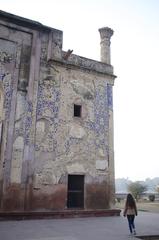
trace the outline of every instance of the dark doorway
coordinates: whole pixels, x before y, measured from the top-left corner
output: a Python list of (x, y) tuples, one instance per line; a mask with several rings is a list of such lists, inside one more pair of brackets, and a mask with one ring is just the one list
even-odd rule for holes
[(68, 175), (68, 190), (67, 207), (70, 208), (84, 208), (84, 175)]

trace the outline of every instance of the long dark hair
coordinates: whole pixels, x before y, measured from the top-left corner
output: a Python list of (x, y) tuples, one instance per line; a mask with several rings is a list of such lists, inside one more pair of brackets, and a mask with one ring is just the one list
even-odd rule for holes
[(126, 206), (132, 208), (136, 208), (136, 204), (134, 199), (132, 195), (132, 194), (129, 193), (127, 196), (126, 202)]

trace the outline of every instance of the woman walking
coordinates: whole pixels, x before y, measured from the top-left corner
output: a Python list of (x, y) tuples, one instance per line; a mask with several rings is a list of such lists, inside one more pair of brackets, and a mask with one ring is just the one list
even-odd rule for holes
[(130, 232), (131, 236), (132, 234), (135, 235), (136, 235), (135, 224), (134, 225), (135, 216), (137, 216), (137, 209), (135, 201), (132, 195), (129, 193), (127, 196), (127, 197), (124, 210), (123, 214), (125, 218), (126, 215), (127, 217)]

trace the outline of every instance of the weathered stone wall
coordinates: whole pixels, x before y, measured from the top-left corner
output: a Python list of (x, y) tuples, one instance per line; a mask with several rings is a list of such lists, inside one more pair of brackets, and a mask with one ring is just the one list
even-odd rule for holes
[[(47, 185), (59, 184), (63, 175), (70, 174), (82, 174), (90, 176), (92, 180), (95, 179), (96, 184), (98, 184), (98, 178), (102, 177), (107, 182), (109, 169), (108, 156), (108, 116), (107, 81), (102, 77), (97, 77), (96, 75), (84, 72), (80, 70), (72, 70), (57, 66), (54, 64), (50, 70), (49, 75), (46, 75), (48, 68), (41, 69), (40, 82), (38, 92), (37, 112), (35, 156), (35, 167), (36, 171), (35, 178), (35, 188), (40, 189), (46, 184)], [(78, 118), (73, 116), (74, 103), (82, 106), (82, 117)], [(88, 180), (87, 189), (90, 183)]]
[[(1, 13), (0, 28), (0, 131), (1, 140), (0, 177), (0, 184), (1, 210), (8, 210), (63, 209), (67, 207), (67, 188), (68, 174), (81, 174), (85, 176), (84, 195), (84, 206), (86, 209), (109, 208), (113, 202), (114, 184), (113, 129), (112, 89), (114, 78), (112, 65), (102, 63), (74, 55), (72, 55), (67, 59), (63, 59), (66, 53), (62, 51), (62, 32), (54, 29), (48, 28), (37, 23), (11, 16)], [(82, 110), (81, 117), (74, 117), (74, 104), (81, 105)]]
[(1, 19), (0, 26), (0, 74), (1, 90), (3, 94), (3, 106), (1, 110), (3, 113), (3, 117), (1, 123), (1, 156), (0, 167), (1, 171), (0, 175), (1, 183), (2, 181), (3, 191), (1, 188), (1, 205), (3, 209), (8, 209), (8, 205), (12, 208), (23, 208), (24, 191), (21, 185), (21, 180), (23, 156), (24, 149), (25, 133), (25, 121), (27, 113), (26, 111), (27, 99), (27, 88), (29, 79), (32, 38), (32, 34), (29, 30), (28, 32), (21, 28), (17, 30), (14, 24), (8, 24)]

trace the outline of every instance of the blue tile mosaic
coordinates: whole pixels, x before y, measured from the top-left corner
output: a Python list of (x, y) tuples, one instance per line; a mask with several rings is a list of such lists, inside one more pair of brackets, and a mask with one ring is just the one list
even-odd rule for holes
[(95, 103), (95, 126), (94, 124), (95, 129), (94, 129), (96, 133), (97, 137), (96, 144), (97, 147), (102, 147), (103, 145), (104, 149), (108, 144), (107, 134), (108, 128), (108, 112), (107, 105), (108, 107), (107, 98), (107, 85), (103, 86), (105, 87), (102, 86), (97, 89), (96, 88)]
[(4, 101), (5, 115), (5, 119), (8, 119), (9, 117), (9, 116), (11, 109), (11, 101), (13, 90), (12, 86), (11, 85), (11, 76), (10, 74), (6, 74), (3, 79), (4, 96)]
[[(91, 131), (94, 132), (95, 140), (92, 136), (87, 143), (84, 147), (86, 151), (91, 151), (91, 148), (102, 148), (106, 153), (108, 149), (108, 121), (109, 123), (108, 114), (108, 99), (107, 95), (109, 90), (106, 83), (105, 86), (101, 86), (97, 87), (95, 93), (95, 98), (90, 101), (94, 101), (94, 121), (83, 121), (83, 126), (87, 132)], [(49, 133), (47, 136), (48, 142), (52, 143), (54, 147), (54, 152), (58, 151), (58, 144), (56, 139), (58, 132), (59, 127), (64, 124), (65, 124), (63, 119), (59, 119), (59, 110), (61, 98), (61, 91), (60, 86), (55, 86), (50, 83), (49, 89), (49, 93), (51, 93), (50, 97), (47, 96), (48, 81), (46, 86), (44, 82), (40, 82), (38, 91), (37, 114), (37, 119), (46, 118), (50, 121)], [(63, 143), (64, 149), (65, 154), (69, 154), (72, 146), (83, 144), (83, 139), (70, 137), (69, 135), (63, 139)], [(39, 146), (34, 146), (38, 152), (40, 150)], [(49, 110), (50, 115), (48, 117), (45, 113)], [(59, 154), (59, 152), (56, 153)]]
[(25, 134), (24, 141), (26, 145), (32, 144), (31, 143), (31, 139), (32, 123), (32, 119), (33, 105), (31, 101), (28, 101), (26, 104), (26, 110), (25, 125)]
[(108, 102), (108, 107), (113, 110), (113, 103), (112, 90), (112, 85), (110, 85), (108, 84), (107, 88)]

